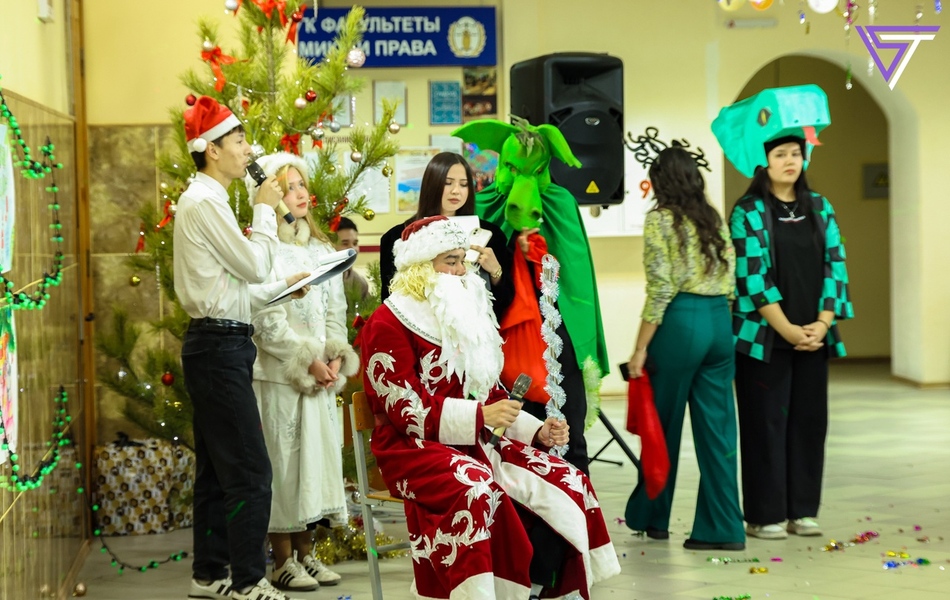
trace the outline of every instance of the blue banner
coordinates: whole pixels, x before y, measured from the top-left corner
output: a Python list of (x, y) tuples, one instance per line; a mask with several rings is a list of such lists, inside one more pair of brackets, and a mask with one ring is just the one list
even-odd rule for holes
[[(367, 7), (363, 25), (363, 41), (360, 47), (366, 55), (365, 68), (446, 66), (494, 66), (497, 62), (497, 41), (495, 7), (421, 7), (381, 8)], [(334, 43), (338, 30), (342, 28), (349, 8), (320, 8), (315, 17), (314, 8), (307, 8), (298, 33), (298, 55), (315, 63), (321, 60)]]

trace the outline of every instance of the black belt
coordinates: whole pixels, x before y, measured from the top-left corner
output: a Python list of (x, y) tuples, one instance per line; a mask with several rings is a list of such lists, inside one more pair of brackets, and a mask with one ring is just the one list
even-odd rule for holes
[(234, 335), (245, 335), (249, 337), (254, 335), (254, 329), (253, 325), (233, 320), (206, 317), (198, 319), (192, 318), (189, 325), (189, 330), (199, 330), (204, 332)]

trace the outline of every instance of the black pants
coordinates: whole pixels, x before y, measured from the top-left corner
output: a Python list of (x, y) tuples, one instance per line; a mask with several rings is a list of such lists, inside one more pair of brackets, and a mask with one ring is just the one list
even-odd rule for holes
[(740, 437), (744, 518), (748, 523), (761, 525), (779, 523), (785, 520), (817, 516), (820, 500), (828, 417), (828, 355), (824, 349), (814, 352), (805, 352), (788, 349), (773, 349), (769, 364), (740, 353), (736, 354), (736, 390)]
[[(569, 427), (568, 451), (563, 458), (568, 462), (589, 476), (589, 461), (586, 438), (584, 434), (587, 409), (586, 390), (584, 384), (583, 373), (578, 364), (574, 348), (563, 322), (555, 331), (564, 344), (559, 360), (561, 366), (563, 378), (561, 385), (567, 397), (561, 410)], [(545, 405), (534, 402), (524, 402), (523, 410), (543, 421), (547, 418)]]
[(264, 546), (270, 516), (272, 471), (263, 436), (260, 416), (252, 386), (252, 370), (257, 351), (248, 333), (239, 334), (192, 327), (187, 332), (182, 349), (182, 361), (186, 386), (194, 408), (194, 429), (197, 473), (194, 488), (194, 578), (201, 580), (216, 580), (226, 578), (229, 563), (234, 587), (240, 589), (253, 585), (265, 576), (266, 562)]

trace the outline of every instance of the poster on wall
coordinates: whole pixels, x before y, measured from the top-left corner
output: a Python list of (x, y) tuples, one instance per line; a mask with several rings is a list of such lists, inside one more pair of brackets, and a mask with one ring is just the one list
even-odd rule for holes
[[(366, 204), (366, 208), (371, 210), (376, 214), (386, 214), (391, 212), (391, 191), (389, 178), (381, 173), (381, 169), (366, 169), (361, 174), (351, 189), (349, 196), (354, 201), (363, 196)], [(357, 168), (358, 164), (348, 160), (350, 172)]]
[(497, 69), (493, 67), (472, 67), (463, 69), (462, 116), (463, 123), (480, 118), (497, 118)]
[(14, 323), (14, 313), (11, 306), (0, 308), (0, 412), (5, 433), (7, 446), (7, 451), (0, 447), (0, 464), (5, 464), (10, 454), (15, 453), (17, 441), (17, 395), (18, 391), (16, 345)]
[(383, 107), (383, 99), (394, 101), (396, 104), (393, 120), (400, 125), (407, 125), (407, 113), (406, 109), (408, 97), (406, 83), (402, 81), (373, 81), (374, 108), (374, 123), (378, 123), (382, 120), (384, 112)]
[(14, 248), (15, 192), (12, 150), (9, 144), (7, 134), (9, 128), (5, 125), (0, 125), (0, 273), (8, 271), (12, 266), (12, 257)]
[(491, 150), (481, 150), (476, 144), (470, 143), (465, 143), (463, 147), (463, 155), (473, 170), (474, 180), (473, 185), (475, 192), (481, 191), (493, 183), (495, 179), (495, 174), (498, 164), (499, 154)]
[(426, 167), (431, 159), (441, 150), (436, 147), (405, 147), (398, 150), (395, 159), (396, 196), (396, 213), (412, 214), (417, 211), (422, 178)]
[(462, 124), (462, 101), (461, 84), (456, 81), (429, 81), (430, 107), (430, 125), (455, 125)]

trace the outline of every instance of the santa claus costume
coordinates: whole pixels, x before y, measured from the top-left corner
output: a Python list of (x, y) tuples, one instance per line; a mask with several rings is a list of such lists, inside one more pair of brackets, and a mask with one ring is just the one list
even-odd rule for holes
[(389, 489), (404, 499), (415, 576), (412, 591), (418, 599), (457, 599), (528, 598), (534, 577), (533, 554), (549, 552), (546, 547), (531, 547), (537, 531), (548, 528), (567, 543), (554, 582), (547, 582), (542, 597), (558, 597), (574, 593), (587, 599), (592, 585), (621, 571), (595, 494), (588, 477), (568, 463), (532, 446), (543, 422), (523, 411), (496, 446), (489, 443), (491, 432), (484, 424), (481, 407), (508, 397), (498, 382), (503, 360), (500, 338), (486, 288), (472, 271), (460, 276), (434, 272), (431, 261), (442, 253), (467, 246), (465, 233), (445, 217), (430, 217), (422, 228), (410, 226), (394, 247), (397, 271), (392, 294), (373, 314), (360, 333), (365, 389), (377, 420), (371, 447)]

